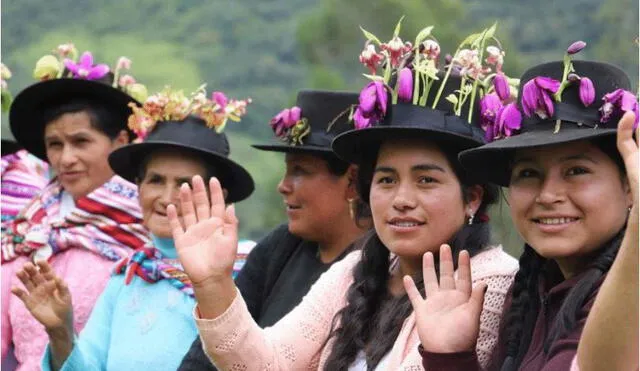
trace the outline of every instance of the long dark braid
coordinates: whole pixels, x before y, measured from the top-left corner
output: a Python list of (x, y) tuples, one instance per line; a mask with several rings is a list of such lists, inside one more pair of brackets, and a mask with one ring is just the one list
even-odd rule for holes
[[(338, 312), (333, 319), (330, 337), (334, 341), (332, 349), (325, 365), (325, 370), (345, 370), (353, 363), (359, 351), (364, 351), (368, 370), (373, 370), (384, 356), (391, 350), (404, 322), (413, 310), (406, 294), (399, 297), (393, 297), (388, 290), (391, 268), (390, 252), (373, 230), (369, 235), (362, 249), (362, 258), (354, 268), (353, 273), (354, 280), (347, 293), (347, 305)], [(465, 224), (450, 242), (453, 253), (456, 254), (464, 248), (468, 250), (471, 256), (475, 255), (489, 244), (490, 232), (489, 224), (477, 217), (476, 223), (469, 225)], [(369, 200), (369, 191), (375, 163), (360, 164), (358, 175), (358, 191), (362, 200)], [(466, 203), (468, 195), (468, 185), (462, 177), (463, 172), (458, 168), (455, 152), (443, 151), (447, 157), (462, 185), (463, 196)], [(486, 185), (482, 204), (477, 213), (481, 215), (485, 213), (487, 207), (497, 199), (498, 188)], [(414, 277), (419, 290), (424, 293), (422, 277)], [(366, 158), (377, 159), (377, 153), (371, 153)]]

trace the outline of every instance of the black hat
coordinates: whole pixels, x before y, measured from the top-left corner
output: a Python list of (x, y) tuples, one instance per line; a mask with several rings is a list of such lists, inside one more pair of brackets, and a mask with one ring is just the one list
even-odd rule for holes
[[(460, 76), (451, 74), (448, 78), (442, 92), (441, 98), (433, 110), (430, 103), (424, 106), (407, 103), (400, 103), (390, 106), (383, 120), (368, 128), (351, 130), (336, 137), (332, 145), (332, 149), (338, 156), (346, 161), (354, 163), (361, 163), (372, 150), (379, 148), (382, 141), (392, 138), (421, 138), (430, 139), (437, 142), (446, 148), (452, 148), (455, 152), (484, 144), (484, 134), (478, 126), (479, 115), (477, 111), (477, 101), (473, 102), (474, 112), (471, 123), (467, 122), (468, 104), (463, 107), (460, 117), (452, 113), (453, 104), (443, 98), (460, 88), (461, 82)], [(441, 74), (431, 87), (430, 97), (434, 96), (445, 76)]]
[(218, 173), (218, 178), (222, 186), (228, 191), (227, 202), (238, 202), (248, 197), (254, 191), (254, 182), (247, 170), (229, 158), (230, 149), (226, 134), (217, 132), (207, 127), (205, 121), (197, 117), (191, 115), (182, 121), (159, 121), (143, 142), (126, 145), (112, 152), (109, 157), (109, 163), (115, 173), (130, 181), (135, 182), (140, 166), (148, 154), (157, 149), (176, 148), (189, 150), (194, 152), (207, 163), (214, 165)]
[[(589, 107), (585, 107), (580, 98), (580, 82), (571, 83), (562, 93), (561, 102), (552, 102), (554, 110), (552, 117), (542, 118), (535, 114), (522, 120), (520, 133), (461, 153), (460, 160), (463, 166), (479, 181), (488, 181), (508, 187), (510, 176), (509, 166), (514, 150), (552, 145), (600, 137), (615, 140), (617, 122), (621, 116), (619, 109), (603, 123), (599, 110), (602, 106), (604, 96), (618, 89), (631, 90), (629, 77), (617, 67), (604, 63), (589, 61), (572, 61), (576, 76), (572, 79), (585, 78), (591, 79), (595, 92), (595, 98)], [(538, 77), (552, 78), (561, 82), (563, 75), (563, 61), (556, 61), (535, 66), (524, 73), (521, 79), (519, 98), (519, 109), (523, 112), (524, 86), (529, 82)], [(561, 123), (558, 131), (556, 125), (559, 119)]]
[[(304, 125), (308, 124), (308, 134), (301, 137), (301, 143), (294, 141), (295, 128), (284, 131), (281, 136), (283, 142), (276, 144), (251, 145), (255, 148), (266, 151), (289, 152), (332, 153), (331, 142), (335, 136), (352, 128), (349, 122), (349, 113), (352, 107), (358, 103), (358, 94), (349, 92), (320, 91), (312, 90), (303, 90), (298, 93), (296, 105), (300, 110), (300, 120), (297, 126), (304, 131)], [(277, 115), (272, 122), (278, 117)]]
[[(10, 108), (9, 117), (11, 132), (19, 143), (28, 151), (40, 159), (47, 161), (43, 135), (44, 128), (46, 124), (44, 114), (48, 109), (78, 98), (94, 101), (106, 107), (117, 119), (110, 124), (127, 131), (127, 117), (131, 114), (131, 110), (128, 106), (129, 103), (139, 104), (136, 100), (122, 90), (112, 87), (113, 74), (109, 73), (102, 80), (88, 80), (72, 78), (60, 78), (39, 82), (28, 87), (19, 93), (15, 98)], [(133, 138), (131, 132), (129, 137)]]
[(1, 156), (3, 156), (14, 153), (21, 149), (21, 146), (16, 142), (12, 140), (6, 139), (2, 139), (1, 142)]

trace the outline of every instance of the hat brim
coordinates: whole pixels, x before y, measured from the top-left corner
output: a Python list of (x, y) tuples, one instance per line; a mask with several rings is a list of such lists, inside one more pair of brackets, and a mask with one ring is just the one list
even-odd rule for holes
[(490, 182), (505, 187), (509, 186), (510, 174), (510, 163), (514, 151), (521, 149), (537, 148), (584, 140), (611, 137), (615, 140), (617, 129), (598, 129), (579, 127), (572, 123), (563, 123), (558, 133), (553, 134), (554, 123), (542, 123), (539, 125), (549, 128), (527, 132), (492, 142), (476, 148), (465, 150), (459, 154), (460, 162), (474, 180), (482, 182)]
[(199, 148), (169, 141), (149, 141), (147, 142), (137, 143), (124, 146), (112, 152), (109, 157), (109, 163), (114, 172), (129, 181), (136, 182), (141, 164), (150, 153), (156, 150), (169, 148), (186, 149), (197, 153), (199, 158), (209, 164), (214, 165), (217, 171), (218, 178), (223, 188), (227, 189), (227, 195), (226, 202), (230, 203), (234, 202), (238, 202), (247, 198), (251, 195), (255, 187), (254, 182), (248, 171), (241, 166), (230, 159), (214, 152), (206, 151)]
[(282, 144), (257, 144), (253, 145), (250, 145), (254, 148), (264, 151), (284, 153), (312, 153), (329, 154), (333, 154), (333, 151), (329, 148), (317, 146), (306, 145), (294, 146)]
[(460, 151), (470, 148), (476, 147), (482, 144), (478, 141), (465, 136), (456, 134), (448, 131), (415, 127), (391, 126), (379, 126), (362, 129), (356, 129), (348, 131), (337, 136), (333, 141), (332, 148), (338, 157), (348, 162), (357, 164), (365, 161), (364, 157), (374, 149), (378, 148), (382, 142), (391, 139), (420, 138), (438, 143), (444, 148), (449, 148)]
[(1, 145), (1, 156), (3, 156), (14, 153), (21, 149), (22, 147), (16, 142), (11, 140), (3, 139), (2, 138)]
[(139, 104), (136, 100), (124, 92), (103, 83), (87, 80), (63, 78), (45, 81), (34, 84), (21, 91), (15, 98), (11, 106), (9, 116), (10, 128), (17, 142), (28, 151), (42, 160), (47, 161), (43, 135), (45, 123), (43, 115), (44, 111), (59, 101), (76, 97), (94, 99), (106, 105), (117, 115), (123, 119), (113, 124), (125, 130), (127, 129), (127, 119), (132, 110), (127, 106), (131, 102)]

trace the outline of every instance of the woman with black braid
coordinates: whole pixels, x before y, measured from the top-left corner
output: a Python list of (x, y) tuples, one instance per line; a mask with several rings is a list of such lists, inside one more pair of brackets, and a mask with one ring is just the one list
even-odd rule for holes
[[(616, 67), (596, 62), (575, 61), (565, 58), (565, 62), (553, 62), (531, 68), (522, 78), (521, 107), (526, 117), (520, 133), (461, 154), (461, 163), (478, 177), (509, 187), (509, 202), (514, 223), (526, 243), (519, 269), (507, 300), (496, 349), (489, 370), (586, 370), (606, 364), (613, 370), (636, 370), (638, 366), (637, 305), (638, 300), (637, 265), (619, 263), (612, 269), (615, 259), (637, 257), (638, 234), (637, 201), (637, 144), (632, 137), (632, 128), (637, 126), (638, 103), (630, 88), (628, 77)], [(409, 278), (405, 279), (418, 319), (424, 364), (432, 370), (472, 370), (480, 368), (473, 350), (476, 340), (483, 293), (460, 284), (466, 277), (441, 278), (438, 285), (429, 258), (425, 257), (425, 281), (427, 300), (422, 300)], [(589, 318), (589, 332), (582, 332), (592, 307), (598, 296), (599, 317), (607, 307), (629, 316), (610, 321), (612, 329), (605, 331), (608, 341), (618, 345), (622, 351), (597, 349), (605, 343), (598, 332), (608, 327), (602, 319)], [(622, 337), (621, 328), (635, 326), (635, 336)], [(603, 102), (599, 110), (589, 107), (595, 102)], [(625, 301), (634, 311), (612, 301)], [(636, 111), (625, 115), (616, 130), (616, 125), (625, 111)], [(620, 277), (636, 277), (625, 280)]]

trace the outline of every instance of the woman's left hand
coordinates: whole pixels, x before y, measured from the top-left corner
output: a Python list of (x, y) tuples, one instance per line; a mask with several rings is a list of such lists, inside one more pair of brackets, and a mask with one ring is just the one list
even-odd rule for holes
[(638, 143), (640, 132), (640, 128), (636, 128), (635, 133), (635, 140), (633, 136), (634, 132), (633, 128), (635, 117), (634, 113), (628, 112), (623, 117), (618, 125), (617, 140), (617, 148), (624, 162), (630, 189), (632, 195), (633, 201), (630, 212), (627, 229), (634, 228), (636, 239), (637, 242), (639, 213), (638, 204), (638, 190), (639, 184), (638, 179), (639, 157), (639, 148)]

